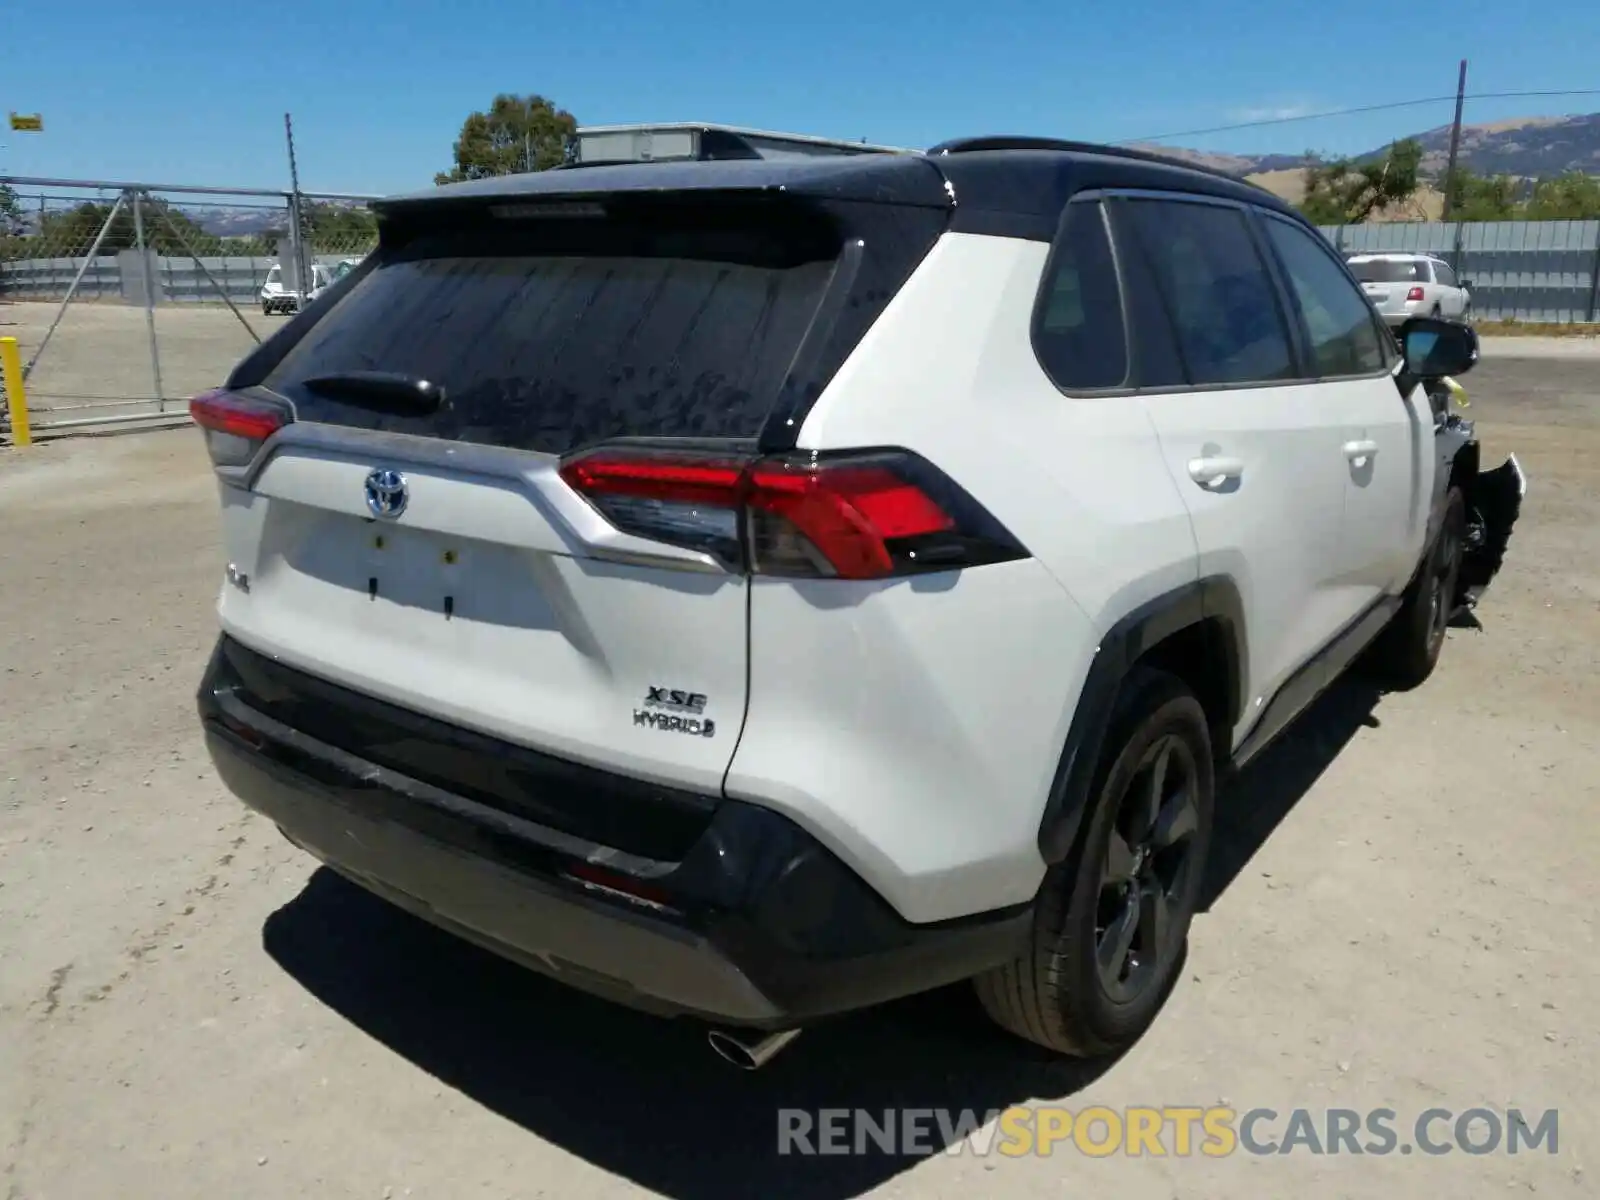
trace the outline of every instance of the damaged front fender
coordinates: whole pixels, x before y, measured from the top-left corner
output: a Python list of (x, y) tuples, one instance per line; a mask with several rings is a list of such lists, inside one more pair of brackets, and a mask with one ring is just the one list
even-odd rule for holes
[(1461, 490), (1467, 510), (1467, 530), (1456, 603), (1472, 607), (1502, 567), (1512, 531), (1520, 513), (1527, 488), (1526, 476), (1514, 453), (1492, 470), (1480, 470), (1481, 450), (1473, 423), (1452, 410), (1452, 405), (1466, 406), (1465, 392), (1455, 380), (1444, 378), (1428, 389), (1435, 417), (1436, 444), (1439, 455), (1439, 483), (1435, 500), (1435, 516), (1441, 515), (1445, 498), (1451, 486)]
[(1526, 476), (1513, 453), (1500, 466), (1487, 471), (1479, 471), (1464, 489), (1468, 512), (1468, 527), (1460, 578), (1458, 601), (1469, 606), (1474, 605), (1502, 566), (1513, 527), (1518, 519), (1526, 492)]

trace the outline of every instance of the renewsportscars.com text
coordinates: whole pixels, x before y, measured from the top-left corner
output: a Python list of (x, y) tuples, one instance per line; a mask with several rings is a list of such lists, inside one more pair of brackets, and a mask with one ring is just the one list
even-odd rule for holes
[(981, 1116), (970, 1109), (778, 1109), (778, 1150), (780, 1155), (958, 1155), (1047, 1156), (1059, 1151), (1089, 1156), (1224, 1157), (1242, 1152), (1253, 1155), (1467, 1155), (1559, 1153), (1559, 1112), (1552, 1109), (1529, 1115), (1517, 1110), (1431, 1108), (1404, 1119), (1394, 1109), (1290, 1109), (1183, 1106), (1072, 1109), (1045, 1106), (991, 1110)]

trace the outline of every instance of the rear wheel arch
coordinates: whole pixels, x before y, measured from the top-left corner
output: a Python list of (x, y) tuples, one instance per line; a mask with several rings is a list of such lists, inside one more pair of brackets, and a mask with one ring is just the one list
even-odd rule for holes
[(1135, 666), (1150, 666), (1176, 676), (1192, 690), (1206, 712), (1215, 752), (1225, 756), (1231, 748), (1231, 731), (1242, 717), (1248, 669), (1248, 644), (1238, 583), (1228, 576), (1212, 576), (1187, 584), (1141, 604), (1114, 623), (1103, 636), (1080, 692), (1039, 829), (1039, 848), (1047, 864), (1064, 860), (1078, 835), (1103, 753), (1109, 722), (1124, 680)]

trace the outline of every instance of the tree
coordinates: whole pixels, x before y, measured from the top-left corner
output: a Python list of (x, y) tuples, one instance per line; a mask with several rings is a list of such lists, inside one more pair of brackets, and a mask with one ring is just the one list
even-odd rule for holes
[(1538, 182), (1526, 207), (1526, 218), (1533, 220), (1571, 219), (1600, 219), (1600, 177), (1572, 171), (1557, 177)]
[(21, 203), (15, 191), (9, 185), (0, 183), (0, 235), (19, 236), (25, 231), (25, 221)]
[(1519, 193), (1523, 187), (1510, 175), (1480, 176), (1463, 167), (1458, 167), (1453, 181), (1450, 211), (1454, 220), (1467, 222), (1513, 220), (1523, 215), (1519, 208)]
[(1418, 188), (1422, 149), (1416, 139), (1406, 139), (1393, 144), (1386, 155), (1360, 162), (1344, 158), (1314, 162), (1305, 169), (1305, 196), (1299, 207), (1314, 223), (1326, 225), (1358, 224), (1366, 221), (1379, 211), (1404, 203), (1412, 198)]
[(368, 208), (329, 202), (317, 202), (305, 201), (301, 208), (301, 220), (305, 242), (314, 248), (326, 247), (334, 252), (369, 248), (377, 239), (377, 224), (375, 214)]
[[(140, 201), (145, 245), (163, 255), (186, 255), (185, 241), (199, 255), (219, 253), (220, 239), (207, 233), (192, 219), (163, 200), (147, 198)], [(68, 210), (46, 213), (42, 216), (37, 236), (43, 250), (50, 255), (73, 257), (86, 254), (114, 209), (111, 203), (88, 201)], [(100, 244), (99, 255), (109, 255), (138, 246), (137, 229), (130, 201), (124, 203)]]
[(566, 162), (568, 144), (578, 128), (574, 116), (540, 95), (497, 94), (488, 111), (469, 114), (454, 145), (454, 167), (435, 176), (436, 185), (544, 169)]

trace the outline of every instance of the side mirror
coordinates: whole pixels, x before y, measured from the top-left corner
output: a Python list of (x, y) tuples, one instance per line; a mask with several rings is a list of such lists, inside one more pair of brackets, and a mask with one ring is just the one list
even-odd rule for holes
[(1400, 327), (1399, 336), (1406, 372), (1420, 381), (1463, 374), (1472, 369), (1479, 357), (1479, 344), (1477, 334), (1471, 326), (1462, 323), (1429, 317), (1412, 317)]
[(1466, 279), (1461, 279), (1459, 282), (1459, 286), (1464, 290), (1470, 290), (1473, 286), (1472, 280)]

